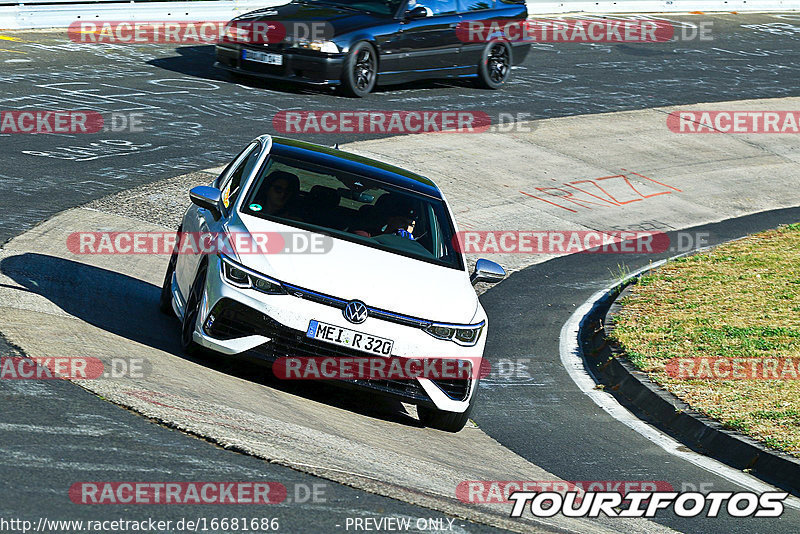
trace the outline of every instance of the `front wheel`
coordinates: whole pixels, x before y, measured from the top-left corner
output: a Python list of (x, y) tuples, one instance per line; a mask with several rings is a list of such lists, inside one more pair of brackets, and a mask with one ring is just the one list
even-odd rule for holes
[(477, 393), (477, 386), (467, 409), (463, 413), (449, 412), (423, 406), (417, 406), (417, 412), (421, 423), (428, 427), (448, 432), (456, 433), (463, 429), (468, 420), (474, 405), (474, 400)]
[(506, 42), (500, 41), (494, 41), (487, 44), (482, 54), (481, 61), (478, 66), (478, 86), (489, 89), (498, 89), (504, 85), (510, 77), (512, 61), (512, 54), (510, 45)]
[(193, 339), (193, 337), (202, 301), (206, 279), (207, 265), (204, 261), (199, 268), (186, 302), (181, 329), (181, 345), (185, 354), (190, 355), (194, 355), (200, 352), (201, 348)]
[(364, 97), (372, 91), (376, 83), (377, 75), (377, 54), (374, 48), (368, 42), (360, 42), (353, 46), (350, 52), (344, 61), (342, 79), (342, 88), (344, 93), (349, 96), (356, 97)]
[(174, 311), (172, 305), (172, 279), (175, 272), (177, 257), (177, 250), (173, 250), (172, 254), (170, 258), (165, 277), (161, 290), (159, 306), (161, 313), (174, 317)]

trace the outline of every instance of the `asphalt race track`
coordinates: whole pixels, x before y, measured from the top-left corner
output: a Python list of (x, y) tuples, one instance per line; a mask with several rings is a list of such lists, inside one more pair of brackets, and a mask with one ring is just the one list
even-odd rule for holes
[[(0, 309), (7, 306), (0, 316), (0, 356), (60, 347), (162, 352), (166, 369), (184, 369), (200, 392), (204, 376), (227, 387), (203, 398), (211, 405), (284, 420), (286, 414), (258, 413), (255, 400), (265, 397), (292, 412), (304, 429), (353, 441), (353, 451), (331, 451), (327, 472), (325, 455), (299, 462), (267, 439), (265, 448), (192, 425), (154, 407), (152, 412), (116, 391), (52, 381), (0, 381), (0, 428), (2, 517), (69, 519), (238, 516), (280, 518), (282, 530), (293, 532), (345, 530), (345, 520), (354, 517), (456, 518), (450, 532), (488, 532), (509, 526), (497, 511), (471, 515), (452, 495), (413, 494), (406, 480), (371, 478), (358, 455), (385, 440), (399, 440), (386, 448), (423, 461), (431, 443), (454, 444), (390, 406), (366, 409), (336, 392), (304, 393), (250, 377), (247, 365), (179, 358), (176, 328), (161, 318), (147, 331), (147, 311), (167, 258), (116, 269), (112, 263), (92, 266), (104, 271), (71, 270), (57, 260), (61, 224), (33, 226), (61, 211), (106, 197), (78, 214), (101, 225), (120, 224), (128, 214), (133, 225), (173, 228), (175, 213), (147, 211), (176, 190), (152, 182), (186, 174), (182, 183), (207, 181), (213, 174), (196, 172), (223, 164), (255, 135), (273, 132), (272, 116), (283, 109), (480, 110), (494, 118), (506, 113), (524, 120), (569, 117), (576, 122), (536, 122), (531, 137), (548, 134), (563, 124), (576, 134), (560, 141), (589, 160), (603, 159), (589, 146), (592, 133), (577, 116), (708, 102), (777, 98), (796, 107), (800, 89), (793, 81), (800, 66), (800, 15), (665, 16), (689, 28), (700, 20), (713, 20), (713, 40), (649, 45), (540, 45), (514, 74), (512, 86), (500, 92), (480, 91), (466, 82), (431, 82), (383, 89), (363, 101), (348, 100), (323, 91), (238, 83), (210, 69), (210, 47), (79, 45), (57, 32), (0, 32), (0, 109), (81, 109), (143, 113), (145, 130), (80, 136), (1, 135), (0, 241), (12, 240), (0, 258)], [(497, 460), (496, 471), (534, 469), (562, 480), (666, 481), (675, 488), (712, 487), (716, 491), (746, 489), (722, 472), (711, 472), (668, 453), (606, 414), (577, 388), (559, 360), (559, 333), (576, 306), (613, 281), (618, 269), (640, 267), (661, 256), (577, 255), (534, 259), (480, 298), (492, 321), (486, 354), (490, 361), (524, 360), (530, 374), (482, 383), (473, 427), (457, 435), (486, 449), (436, 455), (435, 467), (456, 472), (464, 466)], [(703, 209), (670, 199), (647, 214), (592, 214), (594, 227), (649, 223), (651, 229), (707, 232), (710, 245), (798, 219), (797, 177), (788, 164), (797, 164), (796, 141), (783, 139), (768, 149), (739, 146), (769, 153), (770, 162), (742, 155), (759, 180), (771, 179), (769, 192), (758, 181), (732, 180), (730, 188), (706, 186)], [(273, 508), (214, 511), (198, 506), (79, 506), (71, 503), (65, 489), (81, 480), (253, 480), (281, 480), (291, 497)], [(796, 532), (800, 527), (800, 510), (790, 506), (779, 520), (685, 519), (665, 514), (644, 525), (525, 523), (515, 530), (623, 531), (744, 532)], [(338, 142), (411, 168), (422, 167), (437, 182), (436, 159), (425, 155), (418, 139), (383, 139), (354, 134), (301, 136), (326, 145)], [(540, 224), (589, 223), (540, 204), (521, 206), (506, 201), (494, 213), (527, 214)], [(469, 161), (492, 166), (496, 152), (482, 153), (473, 136), (452, 136), (442, 143), (470, 150)], [(460, 185), (449, 179), (446, 188), (460, 222), (491, 206), (449, 193)], [(370, 470), (401, 475), (404, 464), (389, 466), (374, 458)], [(117, 318), (109, 304), (131, 296), (130, 308)], [(312, 503), (305, 491), (317, 484), (326, 498)], [(109, 334), (89, 339), (79, 322)], [(95, 309), (80, 293), (110, 300)], [(352, 454), (352, 471), (333, 463)], [(150, 384), (167, 389), (183, 377)], [(475, 176), (462, 182), (477, 187)]]
[[(736, 486), (715, 473), (702, 470), (686, 462), (679, 461), (643, 437), (629, 431), (583, 395), (577, 395), (575, 385), (557, 358), (541, 357), (558, 353), (559, 331), (574, 309), (598, 290), (615, 281), (611, 275), (621, 263), (633, 271), (659, 259), (650, 255), (626, 257), (624, 263), (612, 254), (587, 263), (579, 255), (571, 255), (529, 267), (485, 295), (482, 302), (502, 318), (503, 326), (493, 331), (486, 353), (507, 358), (529, 358), (534, 382), (521, 387), (484, 387), (481, 392), (482, 402), (474, 417), (483, 430), (515, 452), (568, 480), (649, 480), (666, 481), (674, 488), (693, 489), (704, 485), (717, 491), (734, 491)], [(795, 531), (800, 515), (797, 510), (789, 510), (779, 522), (742, 521), (730, 518), (685, 519), (673, 516), (656, 520), (682, 532), (732, 532)], [(800, 209), (767, 212), (690, 229), (708, 234), (711, 245), (796, 220), (800, 214)]]
[[(163, 178), (224, 163), (254, 136), (272, 132), (273, 114), (285, 109), (354, 110), (365, 104), (323, 92), (288, 86), (276, 91), (257, 83), (245, 86), (235, 84), (224, 74), (212, 69), (213, 47), (169, 47), (165, 45), (104, 45), (72, 43), (63, 32), (4, 32), (19, 41), (3, 40), (0, 52), (0, 104), (3, 109), (58, 109), (62, 106), (83, 106), (103, 113), (140, 112), (146, 122), (144, 132), (76, 137), (2, 135), (4, 165), (0, 180), (5, 193), (0, 200), (0, 209), (6, 214), (0, 222), (0, 240), (5, 240), (58, 211), (119, 190)], [(382, 89), (365, 101), (374, 109), (399, 110), (481, 110), (498, 120), (501, 113), (532, 119), (647, 108), (679, 104), (800, 95), (797, 83), (791, 83), (800, 67), (799, 34), (774, 25), (795, 25), (800, 14), (764, 15), (667, 16), (678, 25), (712, 21), (712, 40), (630, 45), (539, 44), (522, 67), (514, 71), (511, 86), (498, 93), (474, 89), (468, 80), (457, 84), (432, 82)], [(367, 139), (363, 134), (321, 134), (303, 136), (313, 142), (332, 144)]]

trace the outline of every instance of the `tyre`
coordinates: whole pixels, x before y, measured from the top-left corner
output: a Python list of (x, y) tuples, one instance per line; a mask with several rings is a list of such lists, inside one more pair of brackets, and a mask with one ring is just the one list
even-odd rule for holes
[(174, 310), (172, 306), (172, 278), (174, 274), (177, 260), (177, 244), (176, 249), (172, 252), (162, 286), (160, 296), (159, 308), (162, 313), (169, 316), (175, 316)]
[(493, 41), (488, 43), (483, 52), (478, 68), (478, 85), (483, 88), (490, 89), (499, 89), (506, 83), (510, 76), (512, 61), (512, 51), (510, 46), (507, 42), (501, 41)]
[(342, 80), (342, 92), (348, 96), (355, 97), (364, 97), (372, 91), (376, 83), (378, 59), (375, 49), (368, 42), (360, 42), (353, 46), (350, 52), (344, 62)]
[(462, 413), (450, 412), (422, 406), (417, 407), (418, 415), (421, 423), (428, 427), (448, 432), (458, 432), (463, 429), (469, 419), (474, 404), (474, 400), (477, 393), (477, 384), (472, 398), (466, 411)]
[(190, 290), (183, 316), (181, 331), (181, 345), (184, 352), (188, 355), (195, 355), (201, 351), (201, 346), (193, 340), (193, 335), (199, 314), (206, 281), (207, 264), (204, 260), (198, 269), (198, 272)]

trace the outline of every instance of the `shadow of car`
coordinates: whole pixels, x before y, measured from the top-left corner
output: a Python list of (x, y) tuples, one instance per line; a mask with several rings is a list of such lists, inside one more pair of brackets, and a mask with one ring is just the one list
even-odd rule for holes
[(4, 258), (0, 263), (0, 272), (33, 293), (43, 296), (69, 314), (93, 326), (142, 345), (154, 348), (219, 372), (315, 401), (371, 417), (419, 427), (423, 426), (407, 412), (401, 403), (387, 399), (375, 399), (368, 394), (357, 391), (343, 391), (322, 382), (309, 387), (309, 383), (282, 381), (275, 377), (262, 362), (244, 357), (231, 357), (221, 358), (210, 352), (201, 351), (193, 355), (187, 355), (182, 351), (174, 320), (157, 313), (160, 289), (152, 284), (118, 272), (58, 257), (35, 253), (25, 253)]

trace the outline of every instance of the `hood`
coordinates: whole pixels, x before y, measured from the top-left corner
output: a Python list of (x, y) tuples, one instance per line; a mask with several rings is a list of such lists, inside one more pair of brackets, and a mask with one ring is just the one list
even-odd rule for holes
[[(290, 284), (347, 300), (360, 300), (373, 307), (437, 322), (470, 323), (477, 311), (478, 299), (466, 272), (418, 260), (333, 237), (331, 249), (326, 253), (260, 254), (242, 254), (238, 260), (247, 267)], [(239, 213), (242, 226), (230, 226), (228, 231), (267, 232), (299, 232), (297, 228)]]
[(232, 20), (251, 22), (272, 21), (281, 22), (285, 24), (295, 22), (325, 22), (331, 25), (332, 36), (326, 31), (325, 38), (331, 38), (351, 31), (381, 23), (385, 23), (392, 20), (391, 15), (380, 15), (343, 8), (328, 4), (292, 2), (281, 6), (262, 9), (238, 16)]

